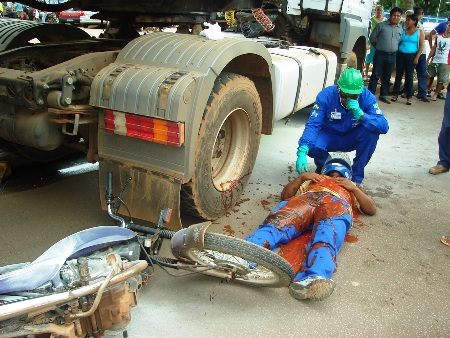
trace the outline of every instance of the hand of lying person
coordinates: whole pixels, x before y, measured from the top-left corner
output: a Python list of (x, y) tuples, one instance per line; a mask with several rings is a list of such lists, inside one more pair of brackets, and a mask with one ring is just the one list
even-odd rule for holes
[(302, 173), (303, 181), (311, 180), (315, 182), (317, 182), (323, 179), (324, 177), (322, 175), (315, 173), (310, 172)]
[(355, 191), (357, 188), (357, 186), (351, 181), (343, 177), (337, 177), (336, 180), (339, 185), (347, 190), (351, 192)]

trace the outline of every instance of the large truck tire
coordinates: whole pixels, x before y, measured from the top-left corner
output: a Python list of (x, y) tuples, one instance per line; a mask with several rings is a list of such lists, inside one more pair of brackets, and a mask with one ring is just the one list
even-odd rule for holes
[(353, 68), (361, 70), (362, 69), (361, 67), (362, 63), (361, 61), (359, 69), (358, 67), (358, 59), (356, 53), (352, 51), (348, 56), (347, 59), (347, 67), (349, 68)]
[(254, 83), (247, 77), (231, 73), (222, 73), (216, 80), (204, 112), (195, 153), (195, 172), (190, 182), (182, 186), (181, 197), (181, 211), (200, 218), (211, 220), (215, 219), (225, 214), (227, 210), (236, 204), (244, 190), (252, 172), (256, 159), (260, 142), (262, 109), (259, 95)]

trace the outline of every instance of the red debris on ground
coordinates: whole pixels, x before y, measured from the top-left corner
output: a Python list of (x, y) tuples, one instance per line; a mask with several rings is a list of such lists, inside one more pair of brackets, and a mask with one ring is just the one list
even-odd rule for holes
[(263, 207), (264, 208), (271, 203), (265, 200), (261, 200), (261, 204)]
[(359, 240), (358, 236), (351, 235), (347, 233), (344, 240), (346, 242), (357, 242)]
[(366, 226), (366, 224), (362, 221), (358, 219), (353, 219), (353, 224), (355, 224), (361, 227), (364, 226)]
[(236, 206), (240, 206), (241, 204), (245, 202), (250, 201), (250, 199), (248, 198), (244, 198), (246, 199), (242, 199), (236, 203)]
[(235, 232), (231, 227), (230, 225), (225, 225), (223, 229), (223, 230), (226, 234), (230, 236), (234, 236)]

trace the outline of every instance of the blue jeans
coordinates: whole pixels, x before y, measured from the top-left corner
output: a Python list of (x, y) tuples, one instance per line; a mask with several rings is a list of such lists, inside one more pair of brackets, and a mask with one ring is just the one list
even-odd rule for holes
[(387, 53), (376, 49), (374, 57), (372, 72), (369, 82), (368, 89), (375, 95), (376, 90), (378, 81), (381, 77), (382, 80), (380, 88), (380, 98), (386, 98), (389, 94), (389, 90), (391, 75), (395, 66), (396, 58), (396, 53)]
[(426, 96), (426, 56), (425, 54), (421, 54), (419, 58), (418, 63), (416, 66), (417, 77), (418, 81), (418, 89), (417, 98), (425, 98)]
[(307, 260), (292, 281), (296, 282), (310, 276), (321, 276), (329, 279), (337, 267), (337, 255), (344, 241), (346, 235), (352, 224), (352, 218), (349, 212), (350, 206), (346, 201), (324, 192), (311, 192), (294, 196), (287, 200), (280, 202), (277, 206), (263, 222), (256, 231), (243, 239), (266, 248), (273, 251), (281, 245), (287, 243), (296, 238), (307, 230), (312, 230), (311, 238), (307, 248)]
[(405, 74), (405, 78), (404, 91), (406, 98), (411, 98), (414, 93), (413, 78), (414, 70), (414, 66), (413, 62), (416, 55), (416, 53), (403, 53), (399, 51), (396, 57), (396, 74), (394, 86), (393, 91), (393, 96), (398, 96), (399, 94), (401, 82), (402, 82), (403, 74)]
[(444, 109), (444, 115), (441, 130), (438, 138), (439, 150), (439, 159), (438, 163), (447, 168), (450, 168), (450, 95), (447, 93), (446, 97)]
[(379, 134), (373, 132), (361, 125), (344, 135), (337, 134), (324, 130), (320, 130), (315, 144), (309, 149), (308, 156), (313, 157), (317, 168), (322, 168), (329, 155), (329, 152), (334, 152), (338, 151), (347, 152), (357, 150), (353, 162), (352, 170), (353, 174), (352, 181), (358, 184), (361, 184), (364, 178), (364, 168), (368, 163), (376, 148), (377, 142), (379, 138)]

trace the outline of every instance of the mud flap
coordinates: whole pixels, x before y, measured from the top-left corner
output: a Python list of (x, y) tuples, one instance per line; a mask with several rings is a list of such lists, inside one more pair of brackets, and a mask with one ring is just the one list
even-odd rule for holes
[(127, 185), (123, 193), (123, 200), (126, 204), (127, 208), (121, 207), (118, 214), (125, 216), (126, 221), (129, 216), (127, 209), (130, 210), (131, 217), (156, 223), (158, 219), (160, 211), (167, 208), (172, 209), (172, 214), (170, 222), (164, 226), (175, 231), (182, 228), (180, 216), (180, 194), (181, 182), (169, 176), (114, 161), (101, 160), (99, 163), (99, 190), (102, 208), (106, 211), (106, 203), (105, 199), (107, 175), (108, 170), (113, 173), (113, 193), (116, 198), (127, 183)]

